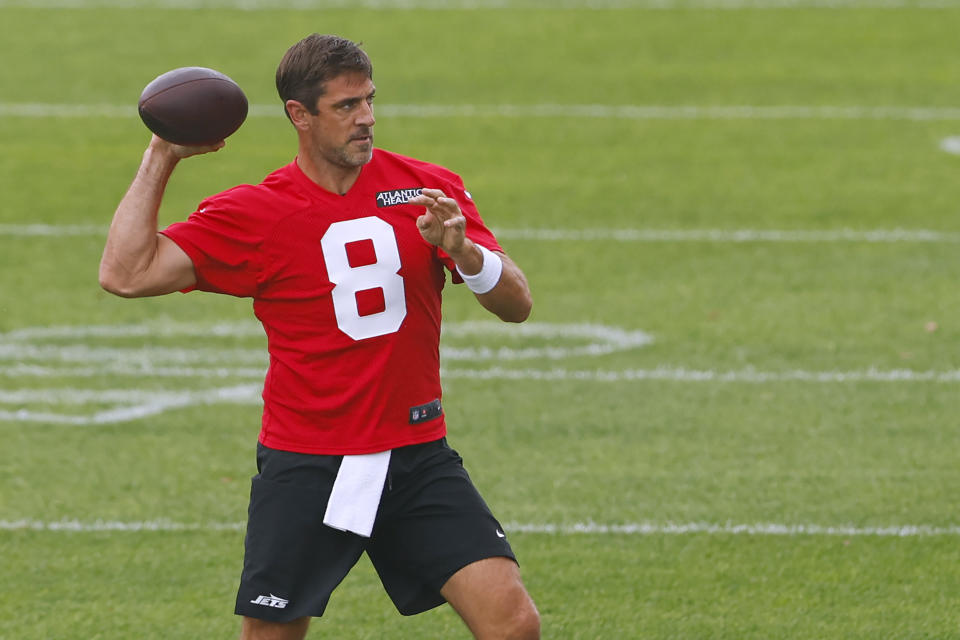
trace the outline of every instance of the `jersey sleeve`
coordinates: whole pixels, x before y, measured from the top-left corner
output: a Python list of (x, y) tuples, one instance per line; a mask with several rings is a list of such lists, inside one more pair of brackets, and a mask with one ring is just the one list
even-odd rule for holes
[(244, 213), (243, 209), (237, 206), (237, 198), (220, 195), (206, 199), (186, 221), (172, 224), (161, 232), (177, 244), (192, 260), (196, 274), (197, 284), (186, 291), (193, 289), (250, 298), (256, 293), (260, 274), (262, 270), (260, 247), (263, 238), (252, 216)]
[[(471, 194), (465, 188), (461, 179), (455, 174), (444, 190), (449, 195), (456, 200), (466, 219), (466, 236), (476, 243), (492, 251), (504, 252), (493, 233), (485, 224), (474, 202)], [(450, 272), (453, 283), (462, 283), (463, 280), (456, 268), (454, 261), (442, 250), (438, 250), (439, 257)]]

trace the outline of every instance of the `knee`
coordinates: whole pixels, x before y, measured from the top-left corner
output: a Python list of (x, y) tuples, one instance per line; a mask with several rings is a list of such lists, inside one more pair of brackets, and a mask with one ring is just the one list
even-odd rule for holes
[(520, 607), (510, 619), (507, 632), (503, 637), (509, 640), (539, 640), (541, 636), (541, 628), (540, 615), (531, 600), (522, 607)]
[(304, 617), (285, 623), (276, 623), (248, 617), (243, 617), (240, 640), (302, 640), (305, 636), (311, 621), (311, 617)]

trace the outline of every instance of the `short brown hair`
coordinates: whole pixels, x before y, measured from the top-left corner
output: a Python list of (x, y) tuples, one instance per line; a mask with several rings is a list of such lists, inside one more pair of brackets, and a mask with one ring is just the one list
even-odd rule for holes
[(372, 64), (369, 58), (359, 45), (347, 39), (332, 35), (322, 35), (314, 33), (290, 47), (282, 58), (276, 73), (276, 86), (279, 95), (284, 104), (291, 99), (298, 101), (312, 114), (316, 115), (317, 111), (316, 100), (324, 94), (326, 81), (348, 72), (363, 73), (372, 79)]

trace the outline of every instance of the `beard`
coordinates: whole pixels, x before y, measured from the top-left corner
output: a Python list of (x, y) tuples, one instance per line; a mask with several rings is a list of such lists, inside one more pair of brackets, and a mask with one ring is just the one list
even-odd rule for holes
[(371, 128), (354, 133), (345, 145), (328, 149), (323, 156), (331, 163), (341, 168), (350, 169), (361, 167), (372, 159), (373, 143), (373, 133)]

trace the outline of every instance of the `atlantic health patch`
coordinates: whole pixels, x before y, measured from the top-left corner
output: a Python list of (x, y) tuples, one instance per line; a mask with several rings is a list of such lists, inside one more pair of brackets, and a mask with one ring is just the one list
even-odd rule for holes
[(386, 191), (381, 191), (376, 194), (377, 207), (385, 207), (406, 204), (410, 198), (420, 195), (422, 191), (422, 187), (413, 188), (397, 189)]

